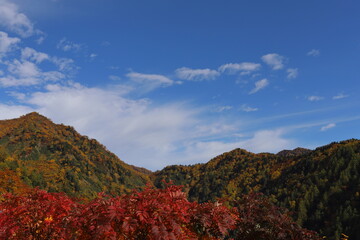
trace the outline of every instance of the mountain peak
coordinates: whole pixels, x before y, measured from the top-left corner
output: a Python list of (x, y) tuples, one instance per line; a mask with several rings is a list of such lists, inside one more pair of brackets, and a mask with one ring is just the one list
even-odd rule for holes
[(304, 148), (299, 147), (297, 148), (296, 148), (292, 150), (283, 150), (277, 153), (276, 155), (280, 156), (281, 157), (291, 157), (300, 156), (308, 153), (312, 151), (312, 150)]
[(37, 112), (31, 112), (29, 113), (24, 115), (19, 118), (28, 119), (40, 119), (45, 120), (43, 119), (49, 120), (49, 119), (42, 115)]

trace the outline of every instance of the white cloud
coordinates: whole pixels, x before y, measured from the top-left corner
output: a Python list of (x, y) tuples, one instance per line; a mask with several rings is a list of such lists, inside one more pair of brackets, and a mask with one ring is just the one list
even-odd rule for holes
[(257, 153), (262, 152), (273, 152), (273, 153), (286, 149), (290, 148), (294, 146), (294, 142), (291, 140), (284, 138), (283, 136), (286, 132), (282, 129), (276, 129), (274, 130), (262, 130), (256, 131), (251, 139), (243, 141), (240, 145), (241, 147), (253, 152)]
[(26, 94), (20, 92), (10, 91), (11, 92), (7, 92), (9, 96), (11, 96), (17, 99), (18, 100), (24, 100), (26, 98)]
[(324, 97), (312, 95), (312, 96), (307, 97), (307, 100), (312, 101), (319, 101), (324, 99)]
[(34, 63), (27, 61), (23, 61), (21, 62), (17, 60), (14, 60), (13, 62), (8, 65), (8, 68), (9, 72), (20, 77), (25, 78), (35, 77), (39, 76), (40, 72), (38, 68)]
[(256, 82), (255, 83), (255, 88), (250, 91), (249, 94), (253, 94), (264, 88), (269, 85), (269, 81), (267, 79), (264, 79), (260, 80)]
[(178, 78), (186, 80), (196, 81), (209, 80), (213, 80), (220, 75), (218, 71), (209, 69), (192, 69), (184, 67), (181, 67), (183, 68), (176, 69), (175, 73)]
[(338, 95), (334, 96), (333, 95), (333, 100), (343, 99), (344, 98), (349, 97), (349, 95), (345, 95), (344, 93), (339, 93)]
[(39, 32), (34, 29), (33, 23), (29, 20), (27, 16), (19, 11), (18, 6), (13, 3), (12, 3), (7, 0), (0, 0), (0, 25), (1, 25), (23, 37), (28, 37), (36, 33), (37, 32)]
[(37, 78), (16, 78), (12, 76), (7, 76), (5, 77), (1, 77), (0, 80), (0, 84), (2, 87), (6, 87), (23, 86), (27, 86), (39, 84), (39, 79)]
[(0, 119), (11, 119), (16, 118), (20, 116), (30, 112), (34, 110), (33, 109), (29, 107), (25, 106), (13, 105), (9, 105), (1, 104), (0, 102)]
[(288, 73), (287, 77), (288, 79), (292, 79), (297, 78), (298, 74), (298, 69), (296, 68), (289, 68), (288, 70), (287, 68), (287, 73)]
[(309, 56), (314, 56), (315, 57), (320, 55), (320, 51), (317, 49), (313, 49), (311, 50), (306, 54)]
[(237, 72), (242, 71), (246, 73), (248, 73), (259, 70), (261, 68), (261, 64), (248, 62), (244, 62), (242, 63), (230, 63), (222, 65), (219, 67), (219, 71), (222, 72), (227, 72), (225, 73), (233, 74)]
[(163, 75), (155, 74), (144, 74), (135, 72), (131, 72), (126, 75), (133, 83), (134, 83), (138, 84), (141, 89), (142, 87), (143, 91), (150, 91), (160, 87), (167, 87), (172, 85), (176, 83), (178, 83), (167, 77)]
[[(76, 68), (73, 63), (72, 59), (52, 57), (47, 54), (28, 47), (23, 48), (21, 49), (15, 45), (21, 40), (17, 38), (10, 38), (8, 34), (0, 31), (0, 57), (3, 57), (1, 64), (6, 67), (2, 70), (1, 69), (0, 80), (0, 86), (5, 87), (12, 87), (38, 85), (50, 81), (58, 81), (72, 74)], [(7, 57), (5, 54), (6, 52), (11, 52)], [(45, 61), (49, 62), (45, 65), (41, 64)], [(41, 65), (47, 69), (45, 70), (40, 68)], [(7, 71), (4, 70), (7, 68)]]
[(328, 125), (321, 127), (320, 131), (321, 130), (322, 131), (326, 131), (330, 129), (335, 127), (337, 125), (334, 123), (329, 123)]
[[(57, 81), (61, 79), (65, 78), (65, 76), (62, 72), (54, 71), (42, 71), (35, 63), (25, 60), (20, 61), (16, 59), (8, 62), (6, 64), (8, 68), (8, 74), (4, 76), (0, 77), (0, 85), (4, 87), (25, 86), (37, 85), (49, 81)], [(35, 61), (41, 59), (41, 57), (36, 55), (31, 55), (31, 54), (26, 57), (32, 58), (34, 56), (38, 56), (34, 58)]]
[(248, 104), (244, 104), (242, 105), (241, 105), (239, 109), (242, 111), (247, 112), (251, 112), (258, 111), (258, 108), (254, 108), (247, 105)]
[(37, 52), (37, 51), (31, 48), (27, 47), (23, 49), (22, 48), (21, 54), (21, 58), (24, 60), (29, 60), (33, 61), (37, 63), (40, 63), (44, 61), (45, 60), (49, 60), (49, 56), (46, 54), (41, 52)]
[(58, 41), (57, 48), (62, 50), (65, 51), (73, 51), (77, 52), (77, 51), (81, 50), (82, 46), (82, 44), (75, 43), (67, 40), (66, 38), (62, 38), (59, 42)]
[(127, 76), (128, 77), (133, 81), (138, 82), (140, 83), (149, 81), (150, 82), (156, 82), (160, 84), (168, 85), (172, 85), (174, 82), (174, 81), (162, 75), (154, 74), (145, 74), (134, 72), (130, 72), (132, 73), (128, 73)]
[(14, 48), (19, 41), (20, 43), (20, 39), (19, 38), (15, 38), (9, 37), (7, 33), (0, 31), (0, 57), (1, 57), (6, 53), (12, 50), (13, 46)]
[(283, 60), (284, 62), (284, 57), (278, 54), (274, 53), (270, 54), (268, 54), (261, 57), (262, 60), (267, 64), (272, 67), (273, 70), (278, 70), (283, 68), (284, 67)]

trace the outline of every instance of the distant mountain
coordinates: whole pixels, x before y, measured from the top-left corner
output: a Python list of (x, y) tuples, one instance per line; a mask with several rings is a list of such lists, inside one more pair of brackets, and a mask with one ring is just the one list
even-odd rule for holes
[(236, 149), (214, 158), (207, 163), (190, 166), (170, 166), (156, 172), (151, 176), (156, 186), (162, 187), (161, 179), (172, 180), (175, 184), (184, 185), (190, 199), (202, 202), (216, 199), (221, 197), (233, 200), (239, 199), (243, 193), (254, 191), (262, 192), (272, 199), (277, 205), (287, 208), (294, 213), (294, 218), (306, 228), (318, 231), (330, 239), (340, 239), (341, 233), (349, 235), (351, 239), (360, 239), (360, 141), (355, 139), (330, 144), (313, 150), (300, 148), (282, 151), (277, 154), (264, 153), (254, 154), (241, 149)]
[[(39, 187), (50, 192), (64, 192), (71, 196), (91, 198), (95, 196), (99, 192), (103, 191), (113, 194), (120, 194), (144, 185), (150, 181), (148, 176), (150, 172), (147, 170), (126, 164), (97, 141), (81, 135), (75, 131), (73, 127), (53, 123), (49, 119), (34, 112), (16, 119), (0, 121), (0, 183), (5, 182), (0, 186), (0, 190), (20, 191), (24, 186), (33, 187)], [(12, 179), (10, 182), (4, 178)]]

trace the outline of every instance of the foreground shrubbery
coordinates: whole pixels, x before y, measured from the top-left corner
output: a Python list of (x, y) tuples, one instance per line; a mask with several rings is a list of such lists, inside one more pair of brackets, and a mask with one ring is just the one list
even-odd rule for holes
[(4, 195), (5, 199), (0, 205), (0, 239), (70, 239), (79, 239), (83, 240), (92, 239), (147, 239), (151, 240), (190, 239), (244, 239), (248, 240), (263, 239), (295, 239), (320, 239), (316, 234), (300, 227), (292, 221), (290, 217), (271, 204), (264, 197), (254, 194), (247, 196), (233, 208), (229, 208), (219, 203), (206, 203), (200, 204), (188, 201), (185, 195), (178, 186), (171, 185), (164, 189), (156, 189), (149, 187), (140, 192), (135, 191), (131, 194), (119, 197), (111, 198), (101, 195), (90, 203), (81, 204), (72, 200), (64, 194), (50, 193), (36, 189), (30, 193), (20, 196), (10, 194)]

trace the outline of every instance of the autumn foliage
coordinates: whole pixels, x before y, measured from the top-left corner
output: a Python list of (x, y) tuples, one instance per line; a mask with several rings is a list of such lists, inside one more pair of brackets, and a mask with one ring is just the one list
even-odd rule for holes
[(237, 205), (238, 219), (236, 225), (235, 235), (238, 237), (235, 239), (259, 240), (257, 239), (268, 240), (278, 240), (299, 239), (303, 240), (308, 239), (320, 239), (315, 232), (302, 228), (296, 223), (292, 219), (287, 211), (284, 209), (279, 208), (274, 205), (263, 195), (259, 193), (252, 193), (243, 196), (242, 200), (238, 201)]
[[(318, 239), (315, 234), (299, 227), (264, 199), (252, 196), (244, 199), (243, 205), (233, 208), (229, 208), (220, 203), (207, 203), (199, 204), (195, 202), (189, 202), (179, 186), (169, 185), (163, 189), (155, 189), (149, 186), (142, 191), (134, 191), (130, 194), (119, 197), (108, 197), (101, 194), (95, 199), (87, 203), (78, 203), (63, 194), (55, 193), (48, 193), (42, 190), (35, 189), (30, 193), (20, 196), (9, 194), (4, 196), (5, 200), (0, 203), (0, 239), (59, 239), (68, 240), (77, 239), (81, 240), (94, 239), (145, 239), (154, 240), (187, 239)], [(260, 238), (256, 236), (265, 236)]]
[(73, 218), (70, 217), (72, 213), (78, 206), (78, 205), (64, 194), (54, 193), (48, 193), (42, 190), (36, 189), (32, 192), (22, 196), (18, 196), (11, 194), (6, 194), (2, 197), (6, 198), (0, 205), (0, 239), (70, 239), (68, 234), (65, 230), (73, 223)]

